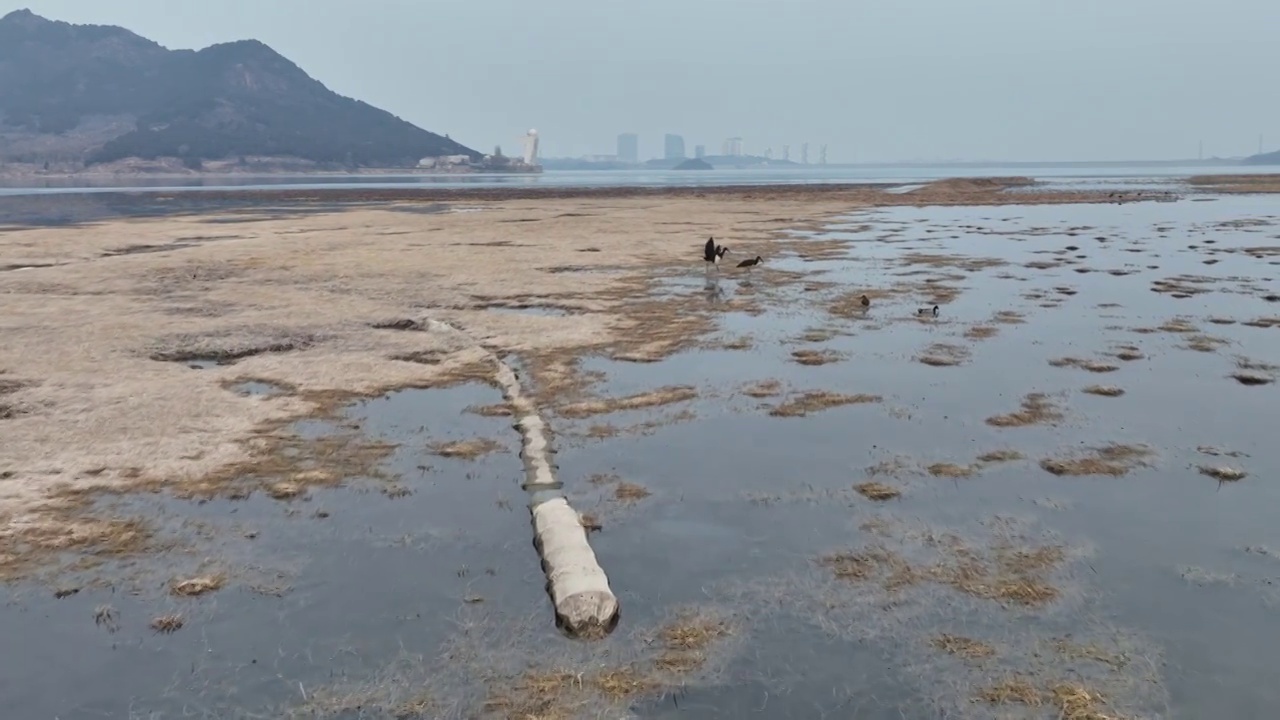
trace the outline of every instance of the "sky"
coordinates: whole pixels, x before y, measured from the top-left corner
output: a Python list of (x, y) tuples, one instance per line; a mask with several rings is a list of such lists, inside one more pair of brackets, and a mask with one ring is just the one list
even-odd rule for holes
[(681, 134), (690, 156), (698, 143), (715, 155), (726, 137), (742, 136), (745, 153), (780, 156), (784, 143), (798, 160), (800, 143), (809, 142), (811, 162), (826, 143), (829, 162), (1162, 160), (1197, 157), (1201, 141), (1205, 157), (1253, 154), (1262, 135), (1267, 151), (1280, 148), (1280, 94), (1269, 86), (1280, 63), (1280, 2), (1271, 0), (779, 0), (360, 0), (0, 0), (0, 15), (24, 7), (53, 20), (123, 26), (170, 48), (196, 48), (250, 37), (263, 41), (338, 93), (360, 99), (484, 152), (499, 144), (511, 153), (529, 128), (539, 130), (542, 157), (614, 153), (619, 132), (638, 132), (642, 159), (661, 156), (663, 133)]

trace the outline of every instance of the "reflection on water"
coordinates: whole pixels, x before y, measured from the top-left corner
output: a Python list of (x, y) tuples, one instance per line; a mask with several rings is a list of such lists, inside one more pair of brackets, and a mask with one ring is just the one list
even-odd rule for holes
[[(123, 715), (131, 708), (209, 717), (306, 704), (325, 686), (429, 690), (446, 710), (425, 718), (480, 715), (490, 680), (557, 663), (580, 673), (633, 658), (649, 646), (643, 634), (681, 606), (711, 607), (731, 618), (734, 638), (676, 693), (637, 698), (632, 711), (642, 717), (1060, 717), (1062, 707), (1043, 695), (1035, 706), (975, 704), (973, 696), (999, 679), (1027, 675), (1045, 688), (1083, 681), (1108, 698), (1113, 717), (1268, 717), (1280, 703), (1276, 684), (1280, 529), (1273, 517), (1280, 500), (1274, 442), (1275, 386), (1246, 387), (1227, 378), (1239, 355), (1280, 365), (1280, 334), (1271, 328), (1208, 321), (1273, 316), (1273, 236), (1280, 232), (1280, 199), (1256, 195), (1213, 202), (1078, 206), (887, 208), (858, 214), (824, 236), (849, 240), (845, 257), (778, 257), (754, 281), (768, 290), (770, 268), (802, 272), (835, 284), (830, 290), (762, 296), (766, 312), (719, 314), (723, 334), (754, 338), (749, 351), (695, 350), (653, 364), (586, 359), (581, 370), (604, 375), (599, 394), (620, 397), (672, 384), (696, 387), (697, 400), (570, 420), (547, 412), (557, 434), (555, 463), (575, 508), (595, 513), (602, 528), (591, 541), (623, 605), (623, 628), (600, 645), (574, 644), (553, 632), (519, 485), (521, 471), (509, 420), (465, 410), (501, 400), (488, 388), (403, 392), (353, 408), (350, 416), (371, 434), (401, 443), (389, 466), (414, 493), (394, 500), (379, 492), (317, 491), (310, 502), (163, 503), (168, 516), (244, 528), (206, 554), (291, 586), (281, 597), (236, 586), (188, 604), (148, 591), (89, 587), (63, 600), (21, 593), (0, 612), (0, 635), (29, 651), (9, 654), (0, 670), (0, 691), (19, 717)], [(1156, 454), (1124, 475), (1056, 476), (1039, 463), (1109, 443), (1145, 444)], [(991, 567), (1027, 559), (1043, 548), (1056, 549), (1042, 573), (1013, 576), (1052, 587), (1054, 601), (1043, 606), (995, 603)], [(717, 301), (747, 280), (691, 271), (660, 282), (660, 292)], [(882, 397), (794, 418), (768, 414), (782, 399), (817, 390)], [(815, 560), (832, 552), (870, 550), (882, 565), (868, 582), (840, 580)], [(1016, 411), (1028, 393), (1044, 393), (1061, 413), (1052, 423), (1008, 428), (985, 420)], [(507, 451), (469, 461), (431, 455), (430, 442), (495, 438)], [(815, 367), (793, 362), (792, 351), (814, 329), (829, 331), (803, 346), (833, 350), (848, 359)], [(836, 292), (876, 292), (866, 314), (829, 313)], [(187, 614), (188, 626), (169, 637), (149, 632), (146, 619), (174, 608)], [(934, 344), (963, 346), (965, 360), (935, 368), (916, 359)], [(967, 658), (937, 649), (941, 634), (968, 637), (991, 654)], [(1103, 374), (1049, 364), (1060, 357), (1106, 358), (1119, 368)], [(1203, 464), (1242, 466), (1247, 479), (1221, 485), (1198, 472)], [(869, 478), (893, 487), (901, 497), (875, 504), (852, 490)], [(913, 311), (947, 288), (954, 292), (939, 318), (917, 321)], [(111, 634), (92, 623), (96, 605), (116, 606), (123, 629)], [(1151, 290), (1178, 276), (1195, 276), (1186, 298)], [(1099, 381), (1124, 388), (1121, 397), (1097, 397), (1080, 391)], [(1183, 347), (1201, 333), (1225, 342), (1215, 353)], [(744, 385), (776, 379), (778, 394), (747, 395)], [(614, 476), (649, 493), (621, 502)], [(1017, 450), (1021, 460), (979, 461), (996, 450)], [(1139, 348), (1137, 360), (1114, 358), (1119, 346)], [(192, 558), (166, 557), (162, 562), (188, 568)], [(948, 478), (941, 463), (968, 469)], [(410, 670), (392, 660), (420, 657)]]

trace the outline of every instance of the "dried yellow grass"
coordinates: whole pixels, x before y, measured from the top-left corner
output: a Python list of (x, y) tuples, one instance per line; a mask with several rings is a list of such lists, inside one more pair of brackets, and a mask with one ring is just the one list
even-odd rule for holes
[(996, 654), (995, 648), (990, 644), (967, 637), (948, 634), (943, 634), (931, 639), (931, 644), (938, 650), (967, 659), (981, 659), (991, 657)]
[(920, 355), (916, 356), (917, 361), (930, 366), (941, 367), (957, 366), (967, 361), (970, 356), (970, 351), (965, 347), (944, 343), (936, 343), (931, 345)]
[(1126, 393), (1123, 389), (1115, 386), (1103, 385), (1091, 385), (1084, 388), (1082, 392), (1089, 394), (1110, 398), (1119, 397)]
[(1047, 395), (1040, 393), (1032, 393), (1025, 396), (1021, 405), (1021, 410), (1009, 414), (993, 416), (986, 419), (986, 424), (998, 427), (1022, 427), (1040, 424), (1051, 424), (1061, 421), (1064, 417), (1063, 413), (1052, 403)]
[(152, 630), (161, 634), (170, 634), (180, 629), (184, 626), (185, 622), (183, 618), (180, 614), (167, 614), (152, 619), (149, 625)]
[(745, 384), (740, 391), (743, 394), (755, 398), (763, 398), (775, 396), (781, 393), (782, 389), (782, 382), (773, 379)]
[(1113, 372), (1119, 369), (1118, 366), (1103, 362), (1098, 360), (1069, 357), (1050, 360), (1049, 364), (1054, 367), (1072, 367), (1096, 373), (1104, 373)]
[(837, 407), (854, 404), (877, 403), (883, 401), (880, 396), (861, 394), (853, 395), (824, 391), (811, 391), (790, 397), (785, 401), (775, 406), (769, 411), (769, 415), (777, 417), (802, 417), (815, 412)]
[(977, 460), (984, 463), (1005, 462), (1020, 460), (1025, 457), (1021, 452), (1010, 449), (1002, 449), (987, 452), (979, 456)]
[(927, 469), (930, 474), (936, 477), (958, 478), (969, 477), (977, 472), (978, 468), (973, 466), (963, 466), (952, 463), (936, 463), (929, 466)]
[(195, 597), (219, 590), (226, 584), (226, 576), (221, 574), (199, 576), (170, 582), (170, 593), (177, 596), (190, 597)]
[(434, 454), (444, 457), (466, 460), (473, 460), (488, 454), (503, 450), (503, 444), (491, 438), (473, 438), (464, 440), (444, 441), (431, 444), (430, 449)]
[(1082, 476), (1095, 475), (1123, 476), (1136, 467), (1142, 466), (1153, 453), (1148, 447), (1135, 445), (1112, 444), (1092, 449), (1089, 454), (1058, 458), (1046, 458), (1039, 463), (1045, 471), (1057, 475)]
[(668, 386), (651, 391), (624, 397), (585, 401), (566, 405), (557, 410), (562, 417), (578, 419), (621, 411), (651, 408), (691, 400), (697, 397), (697, 390), (690, 386)]
[(791, 354), (793, 361), (799, 364), (809, 366), (819, 366), (834, 363), (843, 360), (845, 356), (841, 353), (829, 350), (813, 350), (804, 349), (793, 351)]
[(891, 486), (878, 482), (870, 481), (855, 485), (854, 489), (868, 499), (875, 501), (885, 501), (901, 496), (901, 491)]

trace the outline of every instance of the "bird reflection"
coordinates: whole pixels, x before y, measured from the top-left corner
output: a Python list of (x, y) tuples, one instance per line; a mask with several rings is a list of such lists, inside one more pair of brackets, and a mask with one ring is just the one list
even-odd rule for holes
[(705, 281), (704, 286), (704, 293), (708, 302), (714, 304), (722, 301), (724, 297), (724, 292), (720, 285), (718, 277), (712, 276), (708, 276)]

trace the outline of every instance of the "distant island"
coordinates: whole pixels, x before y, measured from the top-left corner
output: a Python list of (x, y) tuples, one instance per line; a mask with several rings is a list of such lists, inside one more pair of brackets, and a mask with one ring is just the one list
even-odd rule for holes
[(683, 161), (674, 167), (673, 170), (710, 170), (714, 169), (712, 165), (699, 158), (692, 158)]
[(1272, 151), (1274, 152), (1256, 154), (1243, 159), (1242, 164), (1249, 165), (1280, 165), (1280, 151)]
[(534, 170), (502, 155), (487, 156), (363, 102), (338, 95), (266, 45), (253, 39), (219, 44), (199, 50), (171, 50), (121, 27), (73, 24), (45, 19), (25, 9), (0, 17), (0, 177), (33, 174), (168, 174), (338, 171), (351, 172), (373, 169), (444, 172)]

